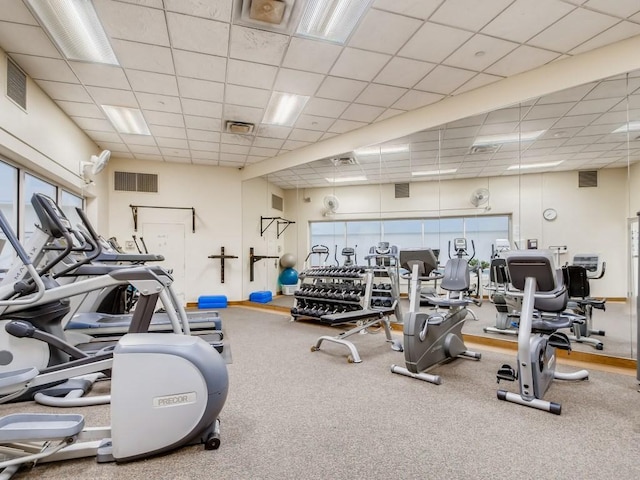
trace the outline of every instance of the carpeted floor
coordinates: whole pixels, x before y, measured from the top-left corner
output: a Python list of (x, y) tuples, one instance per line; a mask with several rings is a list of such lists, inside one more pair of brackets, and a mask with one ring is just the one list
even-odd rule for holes
[[(589, 381), (577, 383), (554, 382), (545, 398), (564, 404), (561, 417), (496, 399), (495, 371), (504, 363), (514, 363), (514, 355), (482, 350), (482, 361), (457, 360), (433, 370), (443, 376), (443, 384), (438, 386), (390, 373), (390, 364), (403, 364), (403, 354), (390, 349), (382, 333), (351, 336), (364, 362), (357, 364), (346, 363), (347, 348), (326, 342), (318, 353), (309, 351), (319, 335), (340, 333), (337, 329), (304, 322), (290, 322), (288, 316), (246, 308), (232, 307), (221, 311), (226, 337), (233, 349), (233, 363), (228, 366), (230, 378), (229, 396), (222, 414), (222, 445), (218, 451), (204, 451), (200, 446), (187, 447), (167, 456), (121, 465), (98, 465), (91, 459), (39, 465), (15, 478), (62, 479), (168, 478), (173, 479), (443, 479), (461, 478), (586, 479), (637, 479), (640, 475), (640, 464), (637, 455), (640, 438), (640, 397), (634, 377), (592, 370)], [(108, 423), (108, 406), (73, 409), (86, 415), (88, 426)], [(44, 407), (24, 404), (0, 406), (0, 414), (23, 410), (52, 411)], [(500, 387), (516, 392), (517, 384), (500, 383)], [(559, 370), (570, 371), (572, 367), (560, 366)]]

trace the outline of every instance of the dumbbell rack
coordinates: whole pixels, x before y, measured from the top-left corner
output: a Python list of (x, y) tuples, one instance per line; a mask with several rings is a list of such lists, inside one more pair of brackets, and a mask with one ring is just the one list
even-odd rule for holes
[[(300, 272), (302, 283), (299, 290), (294, 293), (294, 305), (291, 310), (292, 320), (307, 318), (317, 320), (324, 324), (333, 325), (355, 324), (354, 327), (335, 336), (320, 336), (311, 350), (318, 351), (323, 341), (337, 343), (347, 347), (351, 351), (347, 358), (350, 363), (360, 363), (361, 359), (353, 343), (344, 339), (356, 333), (364, 332), (367, 328), (377, 325), (384, 327), (386, 335), (386, 341), (392, 344), (392, 349), (402, 351), (402, 345), (391, 337), (389, 315), (394, 313), (394, 309), (397, 303), (396, 299), (392, 299), (393, 292), (385, 286), (374, 288), (373, 280), (374, 276), (372, 270), (364, 267), (316, 267)], [(391, 299), (391, 305), (384, 307)], [(374, 303), (379, 305), (372, 307)]]

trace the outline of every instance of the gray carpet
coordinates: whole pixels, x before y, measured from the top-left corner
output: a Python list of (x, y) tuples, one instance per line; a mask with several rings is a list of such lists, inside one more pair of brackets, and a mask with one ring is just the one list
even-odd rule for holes
[[(457, 360), (433, 370), (444, 378), (440, 387), (389, 373), (391, 363), (403, 364), (403, 354), (390, 350), (382, 333), (351, 336), (363, 360), (362, 364), (347, 364), (347, 348), (325, 342), (321, 351), (311, 353), (310, 348), (321, 334), (338, 334), (338, 329), (302, 322), (291, 323), (288, 316), (235, 307), (220, 311), (233, 351), (233, 364), (229, 365), (230, 391), (222, 416), (222, 445), (218, 451), (205, 451), (200, 447), (188, 447), (168, 456), (122, 465), (97, 465), (92, 458), (38, 466), (16, 478), (63, 479), (160, 478), (183, 479), (353, 479), (390, 478), (411, 479), (492, 478), (555, 479), (637, 479), (640, 475), (640, 463), (637, 458), (640, 435), (640, 398), (634, 377), (592, 370), (589, 382), (553, 384), (545, 398), (564, 404), (561, 417), (497, 400), (495, 372), (502, 363), (514, 363), (513, 355), (484, 351), (482, 361)], [(86, 415), (88, 426), (108, 422), (108, 407), (90, 407), (75, 410)], [(0, 415), (18, 410), (51, 411), (44, 407), (25, 404), (0, 406)], [(502, 383), (500, 387), (516, 392), (516, 384)]]

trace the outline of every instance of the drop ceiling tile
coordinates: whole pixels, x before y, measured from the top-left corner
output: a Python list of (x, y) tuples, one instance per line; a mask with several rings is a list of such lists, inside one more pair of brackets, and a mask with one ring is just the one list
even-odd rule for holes
[(112, 125), (108, 120), (104, 119), (93, 118), (79, 117), (72, 117), (72, 120), (82, 129), (86, 129), (95, 131), (116, 132)]
[(39, 80), (46, 80), (58, 82), (75, 83), (80, 83), (74, 73), (69, 67), (66, 61), (61, 59), (38, 57), (20, 54), (12, 54), (11, 57), (32, 79)]
[(353, 121), (349, 120), (340, 119), (335, 121), (329, 129), (329, 132), (338, 133), (343, 133), (359, 128), (368, 124), (364, 122)]
[(222, 143), (224, 144), (220, 144), (220, 153), (227, 153), (240, 154), (247, 155), (251, 147), (248, 145), (226, 144)]
[(593, 82), (588, 84), (564, 90), (541, 97), (536, 103), (536, 105), (569, 102), (577, 102), (587, 95), (587, 99), (590, 91), (594, 88), (595, 84)]
[(165, 137), (170, 138), (185, 139), (187, 138), (186, 131), (184, 128), (153, 125), (149, 125), (149, 128), (152, 134), (156, 137)]
[(272, 157), (278, 154), (278, 149), (259, 147), (253, 146), (250, 150), (250, 154), (253, 155)]
[[(240, 160), (242, 161), (236, 161), (226, 160), (221, 159), (219, 162), (219, 166), (221, 167), (232, 168), (240, 168), (244, 166), (245, 162), (246, 161)], [(228, 153), (226, 156), (229, 157)]]
[[(225, 161), (224, 166), (241, 166), (245, 163), (246, 155), (237, 154), (229, 153), (220, 153), (219, 155), (220, 163), (221, 167)], [(227, 163), (231, 161), (233, 163)]]
[(562, 128), (584, 126), (588, 125), (596, 119), (600, 115), (596, 114), (589, 114), (591, 115), (586, 115), (566, 116), (560, 119), (554, 124), (554, 128)]
[(436, 102), (443, 98), (443, 95), (427, 92), (423, 92), (414, 90), (410, 90), (393, 105), (394, 108), (406, 110), (413, 110)]
[(70, 62), (71, 67), (81, 82), (87, 86), (94, 86), (118, 89), (129, 90), (130, 86), (128, 81), (122, 68), (108, 65), (104, 65), (81, 62)]
[(296, 70), (281, 68), (277, 75), (273, 89), (276, 91), (308, 96), (312, 96), (316, 91), (324, 79), (325, 75)]
[(135, 155), (134, 153), (134, 158), (138, 160), (149, 161), (154, 161), (163, 162), (164, 160), (162, 156), (158, 154), (158, 155), (140, 153), (136, 153)]
[(289, 127), (280, 126), (272, 125), (259, 125), (256, 130), (258, 136), (268, 137), (280, 139), (286, 139), (290, 133), (292, 129)]
[(41, 28), (38, 26), (25, 25), (14, 23), (4, 22), (0, 22), (0, 44), (5, 52), (10, 54), (13, 53), (42, 56), (53, 58), (62, 58), (58, 51)]
[(374, 79), (375, 83), (385, 84), (400, 87), (412, 87), (429, 72), (435, 67), (435, 64), (399, 57), (394, 57), (391, 60)]
[(253, 139), (253, 135), (243, 135), (227, 133), (222, 132), (220, 136), (220, 142), (229, 144), (242, 145), (251, 146)]
[(313, 130), (324, 132), (335, 122), (335, 118), (324, 117), (305, 114), (301, 114), (295, 124), (295, 127), (304, 129)]
[(253, 144), (254, 147), (261, 147), (275, 149), (280, 149), (284, 143), (284, 139), (276, 138), (255, 137)]
[(228, 83), (258, 88), (271, 89), (279, 68), (273, 66), (250, 62), (240, 61), (242, 60), (229, 59), (227, 66), (227, 79)]
[(511, 76), (524, 71), (530, 70), (550, 62), (560, 56), (557, 53), (525, 45), (519, 47), (485, 70), (487, 73), (506, 77)]
[(186, 139), (157, 137), (156, 140), (157, 145), (160, 147), (164, 155), (175, 155), (175, 153), (170, 153), (164, 149), (174, 149), (189, 150), (189, 143)]
[(497, 37), (521, 43), (525, 42), (532, 37), (570, 12), (575, 7), (555, 0), (536, 0), (534, 3), (529, 0), (517, 0), (486, 26), (481, 32)]
[(439, 63), (451, 54), (473, 35), (472, 33), (457, 29), (428, 22), (426, 22), (400, 51), (398, 55), (411, 58), (435, 63)]
[(303, 111), (304, 114), (309, 115), (338, 118), (350, 104), (350, 103), (341, 101), (319, 98), (311, 98), (307, 103)]
[(169, 46), (169, 39), (164, 11), (152, 8), (118, 2), (113, 2), (106, 0), (94, 0), (94, 5), (101, 21), (109, 37), (119, 39), (164, 46)]
[(499, 39), (480, 34), (476, 34), (457, 50), (445, 59), (444, 63), (447, 65), (463, 68), (468, 70), (481, 71), (488, 67), (518, 47), (517, 43)]
[(184, 163), (191, 164), (190, 157), (185, 157), (171, 156), (164, 154), (163, 153), (163, 157), (165, 162), (178, 163)]
[[(626, 92), (631, 92), (640, 87), (640, 78), (634, 78), (632, 77), (628, 79), (610, 80), (600, 82), (585, 96), (585, 100), (588, 100), (602, 98), (617, 98), (619, 99), (626, 96)], [(626, 110), (626, 101), (624, 107)]]
[(186, 2), (183, 0), (164, 0), (164, 4), (167, 11), (177, 12), (200, 17), (208, 18), (225, 22), (229, 22), (231, 18), (232, 4), (232, 0), (214, 0), (190, 2)]
[(246, 106), (264, 108), (266, 107), (270, 97), (270, 91), (266, 90), (234, 85), (227, 85), (225, 91), (225, 102), (229, 104), (241, 105)]
[(388, 55), (351, 48), (345, 48), (331, 70), (331, 74), (335, 76), (345, 77), (358, 80), (370, 81), (378, 74), (391, 57)]
[(226, 58), (217, 56), (174, 49), (173, 51), (176, 73), (178, 76), (187, 77), (220, 82), (224, 82), (227, 62)]
[(583, 145), (572, 145), (568, 146), (562, 146), (556, 149), (555, 148), (554, 154), (559, 155), (567, 155), (580, 152), (584, 147)]
[(369, 123), (373, 122), (377, 117), (383, 113), (385, 109), (382, 107), (370, 106), (368, 105), (352, 104), (345, 111), (341, 116), (342, 119), (359, 121)]
[(189, 140), (188, 143), (189, 147), (192, 151), (211, 152), (218, 152), (220, 148), (220, 143), (201, 141), (193, 140)]
[(222, 104), (213, 102), (183, 98), (179, 101), (182, 105), (182, 110), (185, 115), (190, 115), (194, 116), (218, 118), (222, 118)]
[(389, 118), (390, 118), (405, 112), (404, 110), (395, 109), (391, 108), (387, 108), (376, 120), (376, 122), (379, 121)]
[(558, 118), (552, 118), (532, 120), (525, 120), (520, 123), (520, 127), (522, 131), (535, 131), (546, 130), (552, 127), (556, 122)]
[(132, 145), (151, 146), (156, 146), (156, 142), (154, 137), (149, 135), (120, 134), (120, 136), (125, 143), (130, 146)]
[(146, 93), (137, 93), (136, 97), (142, 109), (176, 113), (181, 113), (182, 111), (180, 99), (177, 97), (154, 94)]
[(134, 91), (139, 92), (149, 93), (179, 97), (178, 87), (175, 76), (171, 75), (133, 70), (127, 70), (127, 76)]
[(223, 102), (224, 83), (214, 82), (190, 78), (178, 77), (178, 85), (181, 97), (215, 102)]
[(133, 144), (133, 145), (129, 144), (128, 147), (131, 152), (135, 154), (138, 159), (137, 154), (146, 155), (160, 155), (160, 151), (158, 147), (154, 146), (138, 145)]
[(0, 20), (9, 22), (32, 25), (38, 25), (38, 23), (25, 5), (21, 0), (4, 0), (3, 7), (0, 11)]
[[(585, 136), (577, 137), (577, 136), (567, 140), (564, 146), (578, 145), (587, 146), (598, 142), (604, 136), (600, 135), (594, 136)], [(583, 148), (581, 151), (585, 150)]]
[(288, 150), (286, 151), (294, 150), (298, 149), (311, 144), (312, 143), (302, 141), (288, 140), (283, 144), (282, 150)]
[(190, 141), (197, 141), (215, 143), (219, 143), (221, 139), (221, 133), (216, 131), (211, 131), (192, 129), (187, 129), (187, 136)]
[(93, 101), (83, 86), (78, 84), (74, 84), (48, 81), (44, 80), (38, 80), (36, 83), (54, 100), (63, 100), (75, 102), (93, 103)]
[[(300, 129), (294, 128), (288, 138), (290, 140), (302, 141), (309, 142), (315, 142), (319, 140), (323, 132), (311, 130)], [(279, 145), (281, 146), (276, 148), (279, 148), (283, 145)]]
[(429, 73), (422, 81), (417, 84), (414, 88), (421, 90), (448, 95), (461, 86), (477, 74), (475, 72), (442, 65), (439, 65)]
[(113, 132), (104, 132), (98, 131), (86, 130), (87, 135), (92, 139), (97, 142), (103, 142), (120, 143), (123, 141), (117, 133)]
[(184, 128), (184, 119), (182, 114), (147, 110), (144, 115), (145, 119), (149, 125), (156, 125), (178, 127)]
[(627, 110), (622, 110), (620, 111), (614, 111), (608, 112), (603, 114), (594, 121), (592, 125), (603, 124), (613, 124), (617, 125), (617, 127), (621, 126), (627, 122)]
[(97, 142), (99, 147), (104, 150), (105, 149), (110, 151), (115, 158), (116, 154), (119, 158), (121, 153), (130, 153), (127, 147), (124, 143), (112, 142), (105, 142), (101, 141)]
[(565, 103), (559, 103), (543, 105), (537, 105), (531, 108), (525, 115), (524, 119), (529, 120), (556, 118), (561, 117), (574, 107), (574, 102), (567, 102)]
[(130, 68), (159, 73), (174, 74), (174, 67), (171, 49), (166, 47), (116, 39), (112, 39), (111, 43), (121, 66), (125, 68)]
[(623, 21), (580, 45), (569, 52), (574, 55), (617, 42), (631, 37), (640, 34), (640, 25), (631, 22)]
[(637, 0), (617, 0), (613, 2), (609, 0), (589, 0), (583, 4), (584, 6), (605, 13), (623, 18), (626, 18), (640, 11), (640, 4), (638, 4)]
[(477, 31), (479, 30), (504, 10), (513, 0), (492, 0), (479, 2), (475, 0), (446, 0), (429, 19), (431, 21), (463, 29)]
[(231, 29), (231, 38), (229, 52), (229, 56), (232, 58), (279, 66), (289, 41), (289, 36), (233, 25)]
[(389, 107), (399, 99), (403, 95), (407, 92), (407, 89), (390, 86), (375, 84), (372, 83), (368, 85), (362, 93), (358, 96), (356, 100), (358, 103), (384, 107)]
[(568, 115), (580, 115), (600, 113), (604, 113), (619, 102), (619, 99), (615, 98), (602, 98), (604, 99), (586, 100), (582, 101), (578, 103), (569, 111)]
[(360, 48), (381, 53), (395, 54), (403, 46), (422, 24), (421, 20), (411, 18), (375, 9), (370, 9), (365, 15), (356, 29), (353, 33), (348, 43), (350, 47)]
[(528, 42), (531, 45), (560, 52), (568, 52), (580, 44), (617, 23), (619, 20), (613, 17), (583, 9), (576, 9), (536, 36)]
[(244, 122), (257, 124), (261, 122), (263, 115), (264, 109), (252, 107), (232, 105), (224, 105), (224, 118), (227, 120), (239, 121)]
[(317, 97), (326, 98), (351, 102), (358, 96), (367, 85), (367, 82), (328, 76), (321, 85), (316, 94)]
[(327, 74), (342, 50), (341, 46), (329, 43), (297, 37), (292, 37), (282, 65), (284, 67), (311, 72)]
[(438, 7), (443, 2), (440, 0), (376, 0), (373, 5), (373, 7), (412, 17), (423, 19), (427, 19)]
[(229, 30), (229, 24), (207, 19), (172, 13), (167, 13), (167, 20), (172, 47), (178, 49), (226, 57), (228, 52)]
[(581, 131), (576, 134), (576, 136), (582, 136), (586, 135), (590, 136), (597, 135), (606, 135), (611, 133), (620, 126), (617, 124), (603, 124), (599, 125), (591, 125), (584, 127)]

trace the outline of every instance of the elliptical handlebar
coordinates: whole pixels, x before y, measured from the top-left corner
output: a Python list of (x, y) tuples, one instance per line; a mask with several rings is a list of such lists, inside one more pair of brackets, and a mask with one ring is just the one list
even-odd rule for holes
[[(454, 239), (455, 255), (456, 257), (461, 258), (466, 255), (469, 255), (467, 251), (467, 243), (466, 238), (463, 237)], [(472, 252), (471, 256), (468, 258), (467, 262), (469, 262), (475, 258), (476, 252), (474, 240), (471, 240)], [(450, 260), (452, 258), (451, 251), (451, 242), (449, 239), (448, 246), (448, 254)]]

